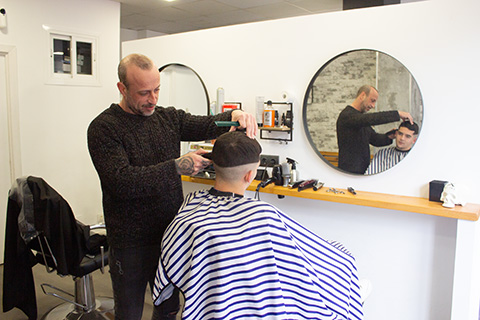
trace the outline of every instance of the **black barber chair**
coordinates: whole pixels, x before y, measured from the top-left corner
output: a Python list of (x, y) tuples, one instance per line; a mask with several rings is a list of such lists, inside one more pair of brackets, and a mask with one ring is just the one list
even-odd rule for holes
[(103, 272), (104, 265), (108, 265), (106, 236), (90, 232), (94, 227), (84, 225), (76, 220), (68, 203), (50, 186), (43, 179), (31, 176), (26, 178), (19, 178), (10, 190), (8, 200), (4, 266), (3, 311), (6, 312), (15, 307), (20, 308), (31, 320), (37, 318), (37, 312), (34, 282), (31, 268), (37, 263), (44, 264), (48, 273), (56, 271), (59, 276), (72, 276), (75, 284), (75, 293), (71, 294), (48, 284), (41, 284), (42, 289), (45, 294), (59, 298), (65, 302), (48, 312), (42, 319), (114, 319), (114, 309), (113, 299), (95, 297), (92, 279), (92, 272), (99, 269)]

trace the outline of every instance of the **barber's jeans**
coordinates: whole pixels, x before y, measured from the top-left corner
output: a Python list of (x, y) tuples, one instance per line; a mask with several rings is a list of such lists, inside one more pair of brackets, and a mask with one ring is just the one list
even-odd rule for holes
[[(122, 249), (114, 248), (110, 248), (109, 253), (109, 266), (113, 290), (115, 306), (115, 320), (141, 320), (144, 306), (146, 287), (148, 282), (152, 290), (160, 253), (160, 245), (157, 246), (148, 246)], [(168, 319), (168, 310), (165, 311), (158, 307), (154, 307), (152, 319)]]

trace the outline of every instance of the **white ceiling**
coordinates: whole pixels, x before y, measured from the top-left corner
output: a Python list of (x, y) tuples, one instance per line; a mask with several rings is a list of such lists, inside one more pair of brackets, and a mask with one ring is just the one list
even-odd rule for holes
[(129, 29), (137, 31), (148, 30), (170, 34), (229, 25), (239, 24), (320, 13), (343, 10), (343, 0), (177, 0), (169, 2), (165, 0), (114, 0), (121, 3), (121, 28)]

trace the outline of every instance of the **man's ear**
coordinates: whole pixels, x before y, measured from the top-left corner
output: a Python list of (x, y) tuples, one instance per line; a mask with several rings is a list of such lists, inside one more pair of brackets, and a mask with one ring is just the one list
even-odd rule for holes
[(127, 88), (126, 87), (122, 82), (117, 82), (117, 87), (120, 92), (122, 95), (123, 96), (124, 96)]
[(256, 170), (250, 170), (245, 174), (244, 179), (246, 183), (247, 181), (249, 185), (252, 181), (253, 181), (256, 176)]

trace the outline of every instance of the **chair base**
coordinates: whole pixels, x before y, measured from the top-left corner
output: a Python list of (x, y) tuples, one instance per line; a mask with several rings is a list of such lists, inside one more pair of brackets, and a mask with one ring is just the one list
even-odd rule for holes
[(115, 318), (114, 313), (114, 302), (112, 298), (100, 297), (96, 297), (95, 301), (96, 305), (96, 309), (90, 312), (86, 313), (75, 311), (73, 304), (67, 302), (59, 305), (55, 307), (44, 315), (41, 319), (44, 320), (64, 320), (62, 319), (71, 320), (106, 320), (104, 319), (112, 320)]

